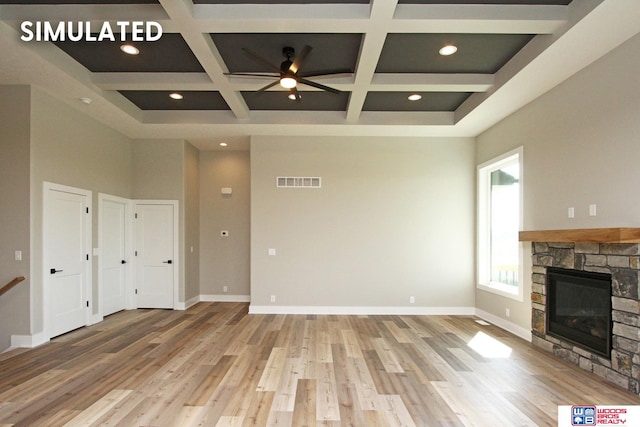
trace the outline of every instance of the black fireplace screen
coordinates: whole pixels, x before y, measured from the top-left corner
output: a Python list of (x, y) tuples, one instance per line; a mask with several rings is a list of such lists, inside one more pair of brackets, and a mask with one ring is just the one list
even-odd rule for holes
[(610, 358), (611, 348), (612, 309), (611, 304), (611, 275), (600, 273), (552, 268), (547, 268), (547, 334), (570, 342), (578, 346), (605, 357)]

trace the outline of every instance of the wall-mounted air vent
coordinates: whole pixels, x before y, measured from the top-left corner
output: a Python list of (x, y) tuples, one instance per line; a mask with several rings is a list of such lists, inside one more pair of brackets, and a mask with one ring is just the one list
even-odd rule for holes
[(321, 188), (321, 177), (276, 177), (276, 183), (277, 187), (288, 188)]

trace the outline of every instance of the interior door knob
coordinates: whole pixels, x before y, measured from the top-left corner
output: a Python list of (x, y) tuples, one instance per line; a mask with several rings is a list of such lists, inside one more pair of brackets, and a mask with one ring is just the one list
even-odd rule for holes
[(51, 268), (50, 270), (50, 274), (55, 274), (59, 272), (61, 272), (64, 270), (56, 270), (55, 268)]
[(121, 263), (121, 264), (125, 264), (128, 262), (126, 260), (122, 260)]
[(163, 263), (172, 264), (172, 260), (167, 260), (169, 261), (163, 261)]

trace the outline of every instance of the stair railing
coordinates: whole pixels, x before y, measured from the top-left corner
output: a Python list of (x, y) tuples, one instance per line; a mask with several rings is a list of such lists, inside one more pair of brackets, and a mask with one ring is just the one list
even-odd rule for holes
[(25, 276), (18, 276), (12, 280), (0, 289), (0, 295), (2, 295), (8, 291), (19, 283), (25, 280)]

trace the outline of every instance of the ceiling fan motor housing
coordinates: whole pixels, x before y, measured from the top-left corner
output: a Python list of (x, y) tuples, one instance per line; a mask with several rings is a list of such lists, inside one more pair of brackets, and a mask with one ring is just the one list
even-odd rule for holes
[(292, 60), (291, 60), (295, 55), (295, 49), (292, 47), (284, 47), (282, 51), (283, 54), (287, 59), (281, 63), (280, 68), (281, 73), (286, 74), (291, 74), (289, 70), (292, 64)]

